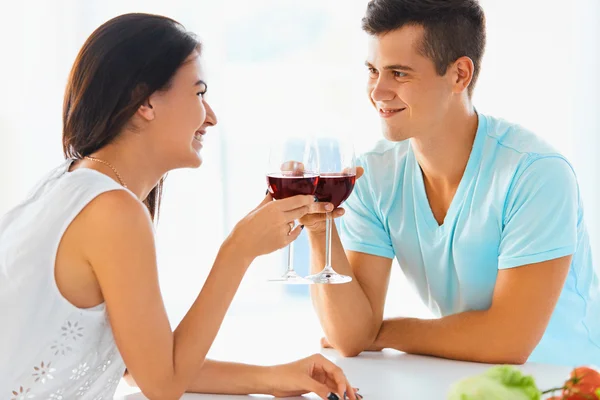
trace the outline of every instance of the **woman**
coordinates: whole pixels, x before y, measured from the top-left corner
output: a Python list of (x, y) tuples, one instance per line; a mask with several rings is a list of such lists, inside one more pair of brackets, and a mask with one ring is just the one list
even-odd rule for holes
[(0, 398), (5, 399), (109, 399), (125, 371), (149, 399), (177, 399), (185, 392), (230, 393), (235, 394), (262, 393), (280, 396), (296, 395), (313, 391), (325, 400), (330, 392), (347, 393), (351, 400), (357, 397), (340, 369), (319, 355), (282, 366), (260, 367), (204, 360), (241, 280), (253, 259), (286, 246), (300, 235), (301, 227), (293, 228), (293, 222), (310, 211), (322, 212), (325, 205), (313, 205), (313, 196), (300, 196), (275, 202), (268, 195), (259, 206), (238, 223), (223, 244), (200, 294), (174, 333), (170, 328), (158, 285), (153, 223), (158, 214), (163, 178), (170, 169), (201, 166), (200, 152), (206, 129), (218, 123), (215, 114), (203, 97), (207, 88), (200, 63), (201, 46), (192, 35), (170, 18), (145, 14), (129, 14), (112, 19), (96, 30), (87, 40), (75, 61), (66, 90), (63, 119), (63, 145), (68, 161), (45, 178), (28, 199), (0, 220), (0, 311), (6, 323), (0, 333)]

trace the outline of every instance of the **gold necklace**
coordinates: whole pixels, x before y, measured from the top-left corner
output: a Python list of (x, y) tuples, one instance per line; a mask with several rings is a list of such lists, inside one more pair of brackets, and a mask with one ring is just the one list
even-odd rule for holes
[(127, 188), (127, 185), (126, 185), (117, 169), (109, 163), (103, 160), (92, 157), (86, 156), (84, 158), (91, 161), (101, 163), (107, 166), (113, 170), (118, 179), (120, 184), (125, 188)]

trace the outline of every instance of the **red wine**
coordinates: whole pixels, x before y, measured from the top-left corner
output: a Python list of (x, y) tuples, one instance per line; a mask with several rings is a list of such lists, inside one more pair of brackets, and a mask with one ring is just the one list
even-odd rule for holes
[(283, 199), (297, 195), (314, 195), (319, 179), (319, 174), (303, 173), (295, 175), (280, 174), (271, 174), (267, 175), (268, 190), (272, 195), (274, 199), (278, 200)]
[(347, 175), (340, 173), (338, 174), (333, 173), (329, 174), (322, 174), (319, 179), (315, 195), (320, 202), (328, 202), (333, 203), (334, 207), (338, 207), (349, 197), (353, 190), (356, 179), (356, 175)]

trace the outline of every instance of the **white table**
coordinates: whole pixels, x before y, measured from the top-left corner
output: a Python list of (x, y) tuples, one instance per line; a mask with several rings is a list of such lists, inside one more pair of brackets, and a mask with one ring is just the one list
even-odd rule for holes
[[(419, 356), (410, 355), (390, 350), (377, 353), (364, 353), (355, 358), (341, 358), (334, 350), (323, 350), (324, 355), (341, 366), (352, 384), (360, 388), (360, 392), (366, 400), (394, 400), (398, 399), (441, 400), (445, 399), (447, 391), (451, 384), (465, 377), (485, 371), (491, 365), (455, 361)], [(564, 381), (568, 376), (570, 369), (566, 367), (530, 363), (519, 367), (523, 372), (534, 376), (539, 387), (543, 389), (555, 387)], [(240, 396), (187, 394), (182, 397), (188, 400), (198, 399), (238, 400), (245, 399), (268, 398), (268, 396)], [(115, 398), (119, 400), (141, 400), (146, 399), (143, 395), (137, 393)], [(295, 399), (318, 399), (313, 394)]]

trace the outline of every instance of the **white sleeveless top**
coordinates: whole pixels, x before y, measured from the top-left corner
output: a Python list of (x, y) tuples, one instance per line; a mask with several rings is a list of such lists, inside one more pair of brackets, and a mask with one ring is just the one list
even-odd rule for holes
[(68, 173), (72, 159), (46, 176), (25, 201), (0, 219), (0, 372), (0, 399), (33, 399), (56, 400), (85, 399), (93, 400), (112, 399), (117, 386), (125, 371), (125, 365), (116, 346), (104, 304), (88, 309), (79, 309), (64, 298), (59, 291), (54, 278), (54, 265), (59, 244), (66, 229), (87, 204), (102, 193), (115, 190), (127, 190), (108, 177), (96, 171), (82, 168)]

